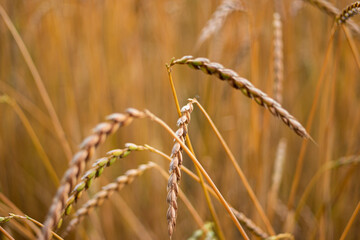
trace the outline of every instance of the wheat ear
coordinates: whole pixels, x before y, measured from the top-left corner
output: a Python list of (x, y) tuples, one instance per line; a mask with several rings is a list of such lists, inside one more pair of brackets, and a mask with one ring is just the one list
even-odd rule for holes
[[(178, 206), (177, 205), (177, 198), (179, 191), (179, 185), (181, 177), (181, 168), (183, 159), (182, 154), (180, 143), (176, 141), (173, 146), (171, 154), (171, 161), (169, 169), (169, 173), (170, 175), (168, 180), (167, 191), (168, 191), (167, 198), (167, 202), (169, 205), (167, 212), (168, 232), (170, 239), (173, 234), (175, 227), (176, 223), (177, 211)], [(184, 143), (185, 142), (185, 138), (187, 134), (187, 127), (190, 120), (190, 115), (193, 110), (193, 106), (191, 102), (190, 102), (181, 109), (182, 116), (178, 119), (177, 124), (179, 128), (175, 133), (180, 140)]]
[(240, 2), (236, 0), (223, 0), (222, 2), (217, 8), (211, 17), (201, 31), (201, 32), (196, 44), (195, 49), (198, 49), (207, 39), (220, 30), (222, 26), (223, 26), (227, 16), (231, 14), (231, 13), (235, 11), (244, 10), (244, 9)]
[(360, 10), (360, 2), (356, 2), (347, 6), (341, 13), (336, 16), (336, 21), (340, 24), (345, 23), (348, 19), (357, 14), (359, 14)]
[[(92, 166), (92, 168), (87, 171), (81, 178), (80, 182), (75, 186), (66, 202), (64, 210), (62, 216), (70, 214), (73, 204), (78, 201), (84, 191), (88, 189), (92, 183), (94, 179), (100, 176), (106, 167), (110, 166), (118, 159), (127, 157), (132, 151), (139, 151), (146, 150), (146, 147), (136, 145), (131, 143), (127, 143), (125, 149), (117, 149), (111, 150), (106, 154), (109, 156), (98, 159)], [(62, 223), (62, 217), (58, 224), (58, 228), (60, 228)]]
[[(341, 11), (330, 2), (329, 2), (325, 0), (303, 0), (317, 7), (322, 10), (330, 16), (335, 17), (335, 19), (337, 15), (341, 14)], [(346, 21), (346, 23), (352, 32), (358, 37), (360, 37), (360, 29), (358, 25), (353, 21), (350, 19)]]
[(75, 216), (70, 222), (65, 231), (63, 235), (65, 237), (82, 221), (85, 216), (89, 214), (91, 210), (102, 205), (105, 199), (109, 198), (115, 191), (119, 191), (125, 186), (132, 183), (135, 179), (137, 177), (143, 174), (143, 172), (155, 166), (155, 164), (151, 162), (140, 165), (137, 169), (133, 169), (129, 170), (123, 175), (118, 177), (115, 182), (109, 184), (103, 187), (101, 191), (100, 191), (90, 200), (84, 204), (81, 208), (76, 211)]
[(273, 16), (273, 20), (274, 36), (273, 44), (274, 50), (273, 48), (274, 53), (273, 57), (274, 61), (274, 99), (281, 104), (282, 102), (282, 92), (284, 76), (284, 69), (283, 44), (282, 23), (281, 18), (279, 13), (275, 12)]
[(107, 117), (108, 121), (98, 124), (94, 129), (92, 134), (84, 140), (80, 146), (80, 150), (75, 154), (68, 169), (65, 173), (61, 181), (61, 183), (54, 198), (48, 214), (45, 221), (42, 233), (38, 238), (42, 240), (50, 238), (51, 231), (60, 219), (62, 211), (69, 196), (70, 192), (75, 185), (77, 180), (84, 171), (86, 162), (90, 159), (94, 152), (96, 147), (97, 147), (105, 141), (108, 135), (114, 133), (120, 127), (130, 124), (134, 118), (143, 118), (147, 116), (143, 113), (135, 109), (129, 108), (125, 114), (117, 113), (112, 114)]
[(191, 56), (185, 56), (181, 58), (173, 61), (172, 60), (171, 65), (180, 64), (185, 64), (194, 69), (201, 70), (207, 74), (217, 76), (221, 80), (226, 80), (233, 88), (241, 90), (246, 96), (253, 99), (260, 105), (268, 109), (274, 116), (278, 117), (297, 134), (302, 137), (306, 139), (311, 139), (310, 135), (306, 131), (304, 127), (277, 102), (273, 99), (268, 96), (263, 92), (255, 87), (246, 79), (241, 77), (234, 71), (230, 69), (224, 68), (221, 64), (212, 62), (206, 58), (195, 58)]

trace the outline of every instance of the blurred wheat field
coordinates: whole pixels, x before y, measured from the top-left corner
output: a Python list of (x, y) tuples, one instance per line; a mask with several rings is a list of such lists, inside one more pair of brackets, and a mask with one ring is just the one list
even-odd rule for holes
[[(303, 140), (267, 110), (215, 77), (193, 70), (186, 66), (173, 65), (171, 71), (180, 105), (186, 106), (188, 98), (196, 97), (210, 116), (229, 146), (276, 233), (290, 233), (297, 239), (338, 239), (346, 235), (346, 239), (359, 239), (360, 161), (360, 67), (356, 59), (359, 55), (359, 36), (345, 25), (335, 24), (335, 18), (316, 5), (320, 1), (300, 0), (283, 1), (279, 0), (235, 1), (237, 5), (222, 18), (223, 23), (205, 38), (201, 35), (209, 22), (211, 27), (217, 24), (209, 21), (223, 1), (171, 0), (142, 0), (104, 1), (0, 0), (1, 13), (0, 32), (0, 216), (4, 217), (11, 213), (26, 215), (43, 223), (61, 179), (80, 144), (105, 117), (114, 112), (122, 113), (129, 107), (148, 109), (175, 130), (178, 117), (165, 64), (186, 55), (207, 58), (235, 71), (269, 96), (278, 99), (276, 94), (281, 94), (281, 105), (307, 129), (314, 142)], [(147, 170), (132, 183), (115, 193), (98, 208), (90, 213), (66, 239), (169, 239), (166, 220), (167, 207), (167, 181), (155, 168)], [(226, 153), (200, 109), (195, 105), (188, 128), (189, 134), (196, 156), (229, 204), (244, 214), (269, 235), (267, 228)], [(126, 143), (147, 144), (170, 155), (174, 144), (173, 137), (152, 121), (140, 119), (110, 135), (96, 151), (87, 165), (87, 169), (93, 164), (93, 160), (104, 157), (109, 150), (124, 148)], [(106, 168), (74, 206), (76, 210), (105, 186), (127, 171), (152, 160), (168, 173), (169, 162), (150, 151), (136, 151)], [(183, 172), (180, 187), (204, 223), (213, 221), (200, 184)], [(32, 58), (59, 121), (57, 126), (46, 104), (22, 51), (10, 30), (3, 14), (7, 14)], [(172, 239), (189, 239), (199, 228), (184, 203), (178, 198), (176, 226)], [(8, 222), (0, 223), (0, 239), (6, 239), (5, 231), (16, 239), (36, 239), (39, 230), (26, 220), (12, 219)], [(216, 197), (211, 197), (225, 239), (239, 239), (243, 238)], [(196, 174), (195, 166), (184, 151), (184, 165)], [(329, 1), (341, 10), (353, 1)], [(281, 33), (274, 31), (274, 12), (281, 22)], [(281, 92), (273, 92), (279, 78), (283, 78)], [(243, 226), (250, 239), (258, 238)], [(276, 34), (282, 38), (282, 43), (274, 40)], [(359, 15), (350, 19), (359, 24)], [(64, 219), (64, 226), (71, 220), (71, 216)]]

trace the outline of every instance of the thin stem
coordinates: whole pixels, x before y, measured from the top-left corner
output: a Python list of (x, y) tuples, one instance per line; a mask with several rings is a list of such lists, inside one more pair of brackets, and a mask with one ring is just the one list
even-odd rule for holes
[(351, 157), (345, 158), (341, 158), (338, 160), (325, 163), (315, 174), (307, 185), (307, 186), (302, 195), (300, 199), (295, 212), (295, 217), (293, 218), (297, 219), (303, 206), (305, 205), (306, 200), (315, 184), (321, 176), (324, 173), (329, 170), (342, 166), (358, 162), (360, 161), (360, 156), (353, 156)]
[(354, 222), (354, 221), (360, 210), (360, 201), (359, 201), (352, 215), (345, 228), (343, 233), (342, 234), (340, 238), (340, 240), (344, 240), (346, 237), (351, 227)]
[(275, 235), (275, 232), (261, 205), (258, 200), (249, 183), (246, 177), (241, 168), (237, 162), (229, 147), (223, 138), (219, 131), (206, 111), (202, 106), (196, 99), (194, 99), (190, 100), (194, 103), (196, 103), (200, 110), (201, 110), (205, 117), (208, 121), (220, 142), (225, 150), (226, 153), (230, 159), (246, 189), (249, 195), (257, 210), (266, 226), (267, 229), (270, 234), (271, 235)]
[(360, 58), (358, 52), (359, 52), (357, 48), (355, 43), (354, 42), (353, 38), (349, 32), (348, 28), (343, 24), (341, 24), (341, 26), (345, 34), (347, 40), (354, 56), (358, 69), (360, 70)]
[(0, 226), (0, 231), (3, 235), (4, 233), (4, 236), (11, 240), (15, 240), (5, 229)]
[(72, 152), (69, 144), (66, 139), (64, 131), (61, 125), (56, 113), (44, 84), (36, 67), (22, 39), (11, 20), (2, 6), (0, 4), (0, 13), (8, 29), (12, 35), (15, 41), (18, 46), (21, 53), (35, 81), (35, 83), (39, 91), (41, 97), (48, 111), (56, 132), (64, 151), (69, 162), (72, 156)]
[(119, 193), (116, 197), (116, 201), (113, 197), (111, 200), (120, 214), (123, 215), (123, 219), (130, 225), (133, 230), (133, 232), (137, 235), (139, 239), (146, 240), (151, 240), (153, 239), (150, 234), (145, 227), (141, 222), (136, 215), (127, 204), (123, 198), (122, 198)]
[[(169, 156), (157, 149), (150, 146), (146, 144), (143, 146), (148, 149), (150, 151), (154, 153), (158, 154), (166, 159), (170, 162), (173, 160)], [(181, 169), (183, 171), (196, 181), (199, 182), (201, 182), (200, 181), (199, 177), (190, 170), (184, 166), (182, 164)], [(218, 197), (217, 196), (213, 190), (206, 184), (207, 189), (214, 197)]]
[[(212, 216), (217, 234), (220, 239), (223, 240), (225, 239), (223, 232), (220, 225), (219, 220), (214, 207), (211, 200), (204, 183), (203, 177), (197, 166), (195, 166), (197, 174), (199, 177), (201, 186), (203, 190), (207, 204), (209, 208), (211, 216)], [(179, 117), (181, 117), (181, 112), (176, 92), (171, 73), (171, 64), (167, 65), (166, 66), (167, 70), (169, 79), (173, 94), (176, 107)], [(195, 153), (190, 140), (189, 135), (190, 134), (186, 134), (186, 142), (189, 147), (190, 150), (193, 154), (195, 157)]]
[[(22, 224), (16, 221), (13, 221), (9, 223), (9, 227), (13, 228), (13, 229), (27, 239), (36, 239), (36, 236), (40, 231), (36, 225), (31, 222), (25, 222)], [(18, 212), (17, 210), (12, 208), (8, 205), (7, 204), (0, 201), (0, 214), (5, 215), (15, 210)], [(4, 219), (6, 221), (5, 222), (14, 217), (9, 216), (5, 217), (0, 217), (0, 222), (4, 223)], [(24, 215), (21, 211), (19, 215)]]
[(177, 96), (175, 88), (172, 77), (171, 72), (171, 64), (166, 64), (167, 71), (170, 84), (172, 91), (172, 92), (174, 99), (178, 115), (179, 115), (180, 118), (181, 116), (181, 111)]
[[(265, 236), (264, 234), (268, 235), (261, 229), (261, 228), (257, 226), (249, 219), (242, 213), (238, 212), (237, 210), (232, 207), (231, 208), (231, 209), (237, 217), (241, 224), (242, 224), (250, 231), (257, 236)], [(146, 144), (143, 146), (148, 149), (150, 151), (160, 155), (165, 158), (170, 162), (173, 160), (167, 155), (159, 150), (152, 147)], [(195, 181), (200, 182), (200, 180), (195, 174), (185, 167), (181, 165), (181, 170), (188, 174), (189, 176), (195, 180)], [(211, 187), (207, 184), (205, 184), (206, 187), (209, 192), (213, 196), (220, 202), (219, 198)]]
[[(44, 227), (43, 226), (43, 224), (42, 224), (36, 220), (26, 215), (24, 216), (22, 216), (15, 214), (10, 213), (9, 216), (10, 220), (12, 218), (22, 219), (23, 220), (28, 220), (32, 222), (38, 226), (40, 228)], [(55, 232), (51, 231), (52, 235), (57, 239), (59, 240), (63, 240), (63, 238), (62, 238), (57, 234)]]
[(249, 239), (246, 233), (232, 211), (231, 208), (214, 183), (206, 171), (199, 162), (189, 149), (177, 136), (165, 122), (160, 119), (150, 112), (146, 110), (146, 113), (150, 119), (154, 121), (160, 125), (172, 135), (180, 145), (181, 147), (188, 155), (193, 162), (199, 169), (211, 187), (215, 192), (219, 199), (221, 203), (225, 208), (229, 214), (232, 220), (236, 226), (243, 237), (245, 239)]
[(50, 118), (35, 104), (33, 103), (26, 97), (21, 93), (19, 92), (9, 84), (3, 81), (0, 81), (0, 87), (1, 91), (12, 97), (19, 105), (23, 109), (27, 112), (43, 126), (47, 131), (52, 132), (53, 132), (53, 129)]
[(59, 186), (60, 182), (59, 178), (56, 173), (47, 155), (40, 142), (40, 141), (31, 125), (31, 124), (24, 113), (18, 105), (15, 100), (11, 99), (10, 97), (6, 95), (2, 95), (1, 97), (0, 95), (0, 102), (6, 103), (10, 105), (18, 116), (23, 124), (31, 139), (38, 153), (43, 164), (54, 184), (57, 188)]
[[(330, 38), (328, 42), (325, 57), (317, 84), (315, 92), (315, 96), (313, 102), (307, 122), (306, 129), (307, 132), (310, 132), (317, 107), (320, 95), (320, 91), (322, 90), (322, 86), (325, 78), (326, 68), (329, 59), (330, 51), (332, 46), (333, 40), (336, 30), (336, 24), (334, 24), (331, 31)], [(288, 203), (288, 207), (290, 210), (293, 206), (300, 178), (301, 177), (304, 160), (305, 153), (307, 148), (308, 141), (303, 140), (302, 143), (300, 153), (297, 161), (295, 173), (290, 192)]]
[[(5, 206), (9, 207), (9, 211), (6, 212), (12, 212), (16, 213), (20, 215), (25, 215), (16, 205), (7, 198), (4, 194), (0, 192), (0, 199), (5, 205)], [(27, 229), (31, 228), (31, 229), (35, 231), (39, 229), (33, 224), (34, 223), (28, 222), (26, 225)]]

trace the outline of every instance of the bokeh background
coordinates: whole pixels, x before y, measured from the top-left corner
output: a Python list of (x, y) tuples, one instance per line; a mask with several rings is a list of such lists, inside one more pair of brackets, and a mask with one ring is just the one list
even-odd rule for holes
[[(309, 142), (305, 152), (303, 169), (292, 209), (287, 208), (291, 188), (303, 140), (265, 109), (224, 83), (185, 66), (173, 66), (172, 73), (181, 106), (185, 105), (188, 98), (197, 97), (212, 118), (232, 150), (262, 205), (269, 214), (271, 222), (277, 233), (286, 231), (287, 218), (296, 206), (310, 180), (326, 162), (353, 155), (358, 156), (360, 151), (360, 80), (358, 67), (343, 30), (338, 26), (325, 67), (324, 61), (334, 19), (306, 1), (272, 1), (268, 0), (242, 1), (243, 10), (231, 12), (222, 26), (199, 47), (195, 47), (201, 31), (222, 1), (216, 0), (203, 1), (195, 0), (86, 0), (0, 0), (0, 4), (11, 20), (26, 46), (45, 86), (65, 134), (66, 142), (60, 140), (46, 107), (23, 55), (3, 19), (0, 19), (0, 91), (2, 95), (0, 107), (0, 216), (5, 216), (10, 212), (23, 213), (43, 222), (57, 187), (42, 161), (48, 158), (60, 179), (68, 166), (69, 152), (74, 153), (83, 139), (90, 134), (93, 127), (111, 113), (122, 112), (129, 107), (148, 109), (176, 129), (177, 114), (165, 66), (172, 57), (179, 58), (185, 55), (206, 57), (236, 71), (270, 96), (274, 96), (273, 15), (275, 9), (279, 12), (283, 25), (284, 63), (283, 106), (305, 126), (317, 94), (316, 87), (323, 68), (324, 81), (318, 94), (319, 99), (310, 133), (316, 144)], [(129, 210), (133, 213), (153, 239), (167, 239), (166, 208), (166, 182), (156, 170), (150, 170), (91, 214), (69, 239), (136, 239), (138, 228), (129, 223)], [(338, 239), (360, 199), (359, 165), (351, 164), (327, 171), (318, 180), (310, 194), (300, 217), (293, 225), (292, 232), (297, 239)], [(260, 226), (264, 226), (233, 167), (201, 112), (195, 107), (188, 130), (197, 156), (230, 204), (244, 213)], [(173, 142), (169, 134), (149, 120), (138, 120), (110, 137), (96, 152), (96, 157), (103, 157), (107, 151), (116, 148), (123, 148), (125, 143), (148, 144), (170, 154)], [(100, 188), (128, 170), (148, 161), (155, 161), (167, 171), (169, 162), (152, 153), (136, 152), (105, 170), (103, 176), (96, 181), (77, 206), (96, 193)], [(181, 187), (204, 221), (212, 221), (199, 184), (183, 173)], [(269, 205), (269, 194), (279, 140), (284, 138), (287, 144), (280, 188), (275, 208)], [(180, 199), (175, 239), (187, 239), (198, 228)], [(226, 238), (237, 240), (240, 236), (223, 207), (213, 198)], [(28, 239), (17, 225), (24, 226), (24, 221), (13, 220), (2, 226), (17, 239)], [(360, 239), (358, 215), (347, 239)], [(351, 1), (331, 1), (341, 10)], [(194, 170), (190, 160), (185, 156), (184, 165)], [(359, 47), (359, 39), (354, 34), (354, 44)]]

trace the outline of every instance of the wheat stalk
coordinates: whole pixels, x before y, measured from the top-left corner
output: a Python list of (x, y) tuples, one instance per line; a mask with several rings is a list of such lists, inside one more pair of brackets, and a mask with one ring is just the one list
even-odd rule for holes
[(237, 11), (244, 10), (243, 6), (242, 5), (239, 1), (235, 0), (223, 0), (222, 2), (217, 8), (211, 17), (201, 31), (200, 35), (197, 41), (195, 49), (198, 49), (203, 43), (204, 42), (215, 33), (219, 31), (224, 24), (225, 21), (227, 16), (231, 14), (232, 12)]
[(282, 233), (277, 235), (271, 236), (265, 239), (266, 240), (283, 240), (281, 239), (286, 240), (293, 240), (295, 239), (293, 235), (289, 233)]
[[(131, 143), (126, 143), (124, 149), (116, 149), (112, 150), (107, 153), (108, 156), (99, 159), (93, 164), (91, 169), (90, 169), (81, 177), (81, 181), (75, 186), (66, 202), (64, 210), (62, 216), (70, 214), (73, 204), (78, 201), (81, 196), (83, 191), (87, 190), (90, 186), (95, 178), (99, 177), (101, 175), (105, 168), (110, 166), (118, 159), (127, 157), (132, 151), (139, 151), (146, 150), (146, 147), (136, 145)], [(58, 224), (58, 228), (60, 228), (62, 223), (62, 217)]]
[(272, 217), (273, 215), (274, 210), (278, 201), (278, 194), (282, 177), (283, 175), (283, 168), (286, 152), (287, 144), (287, 140), (283, 137), (279, 142), (277, 148), (276, 156), (274, 164), (274, 168), (272, 177), (272, 181), (270, 189), (268, 196), (268, 215)]
[(275, 12), (273, 15), (274, 38), (273, 46), (274, 48), (274, 81), (274, 99), (281, 104), (282, 102), (282, 92), (284, 76), (284, 64), (283, 59), (284, 61), (283, 52), (283, 44), (282, 23), (281, 18), (279, 13)]
[(264, 239), (270, 236), (259, 227), (250, 219), (248, 218), (242, 213), (233, 208), (232, 209), (232, 210), (235, 215), (240, 222), (241, 223), (252, 233), (258, 237)]
[(246, 96), (253, 99), (260, 105), (268, 109), (274, 116), (278, 117), (298, 135), (306, 139), (311, 139), (310, 135), (306, 132), (305, 128), (277, 102), (268, 96), (263, 92), (255, 87), (246, 79), (241, 77), (234, 71), (230, 69), (224, 68), (221, 64), (212, 62), (206, 58), (195, 58), (191, 56), (185, 56), (179, 59), (171, 61), (171, 66), (178, 64), (185, 64), (194, 69), (201, 70), (207, 74), (217, 76), (221, 80), (226, 80), (233, 88), (241, 90)]
[(130, 124), (134, 118), (143, 118), (147, 116), (143, 113), (135, 109), (129, 108), (125, 114), (117, 113), (112, 114), (107, 117), (108, 121), (98, 124), (93, 130), (93, 134), (85, 139), (80, 146), (80, 150), (75, 154), (68, 169), (63, 176), (61, 183), (54, 198), (48, 214), (45, 221), (42, 233), (39, 237), (41, 240), (50, 238), (50, 232), (60, 219), (62, 212), (71, 190), (84, 170), (86, 162), (91, 158), (96, 148), (105, 141), (108, 135), (114, 133), (120, 127), (125, 126)]
[(125, 186), (132, 183), (135, 179), (137, 177), (143, 174), (143, 172), (155, 166), (155, 164), (151, 162), (140, 165), (137, 169), (133, 169), (129, 170), (123, 175), (118, 177), (115, 182), (109, 184), (103, 187), (102, 190), (97, 193), (92, 199), (87, 202), (75, 213), (75, 217), (71, 220), (65, 231), (63, 235), (65, 239), (69, 232), (70, 232), (82, 221), (85, 216), (89, 214), (91, 210), (102, 205), (105, 199), (109, 198), (115, 191), (119, 191)]
[(336, 21), (340, 24), (345, 23), (348, 19), (357, 14), (359, 14), (360, 10), (360, 2), (356, 2), (347, 6), (341, 13), (336, 16)]
[[(39, 227), (40, 227), (44, 226), (39, 222), (36, 220), (32, 218), (27, 215), (23, 216), (12, 213), (9, 213), (9, 216), (4, 217), (0, 217), (0, 224), (6, 223), (7, 222), (14, 218), (15, 219), (27, 220), (31, 222)], [(55, 238), (59, 240), (63, 240), (62, 239), (59, 235), (54, 232), (51, 232), (51, 233), (54, 237)], [(40, 231), (37, 227), (35, 230), (39, 230)]]
[[(172, 151), (170, 156), (172, 160), (170, 164), (169, 171), (170, 175), (168, 180), (167, 191), (168, 191), (167, 198), (167, 202), (169, 205), (167, 212), (168, 232), (170, 239), (173, 234), (175, 227), (176, 223), (177, 211), (178, 206), (177, 205), (177, 198), (179, 191), (179, 185), (181, 177), (181, 168), (183, 159), (181, 149), (180, 143), (176, 141), (173, 146)], [(182, 116), (178, 119), (177, 124), (179, 128), (175, 133), (180, 140), (184, 143), (185, 142), (185, 138), (187, 134), (187, 127), (190, 120), (190, 115), (193, 110), (192, 102), (187, 103), (181, 110)]]
[[(232, 212), (233, 212), (237, 219), (247, 228), (251, 231), (257, 231), (252, 233), (257, 234), (259, 234), (256, 236), (270, 236), (266, 233), (241, 212), (237, 210), (232, 207), (230, 207)], [(165, 158), (169, 161), (171, 161), (171, 158), (164, 153), (148, 145), (143, 146), (148, 149), (150, 151), (158, 154)], [(181, 166), (181, 170), (182, 170), (187, 174), (194, 180), (200, 183), (200, 181), (199, 177), (194, 174), (194, 173), (184, 166)], [(211, 194), (219, 201), (220, 201), (214, 190), (207, 184), (205, 184), (205, 186), (209, 192)], [(162, 169), (157, 167), (157, 168), (161, 170)]]
[(231, 219), (241, 234), (244, 239), (249, 239), (246, 233), (234, 214), (231, 209), (229, 204), (227, 202), (210, 177), (206, 171), (190, 150), (180, 138), (171, 129), (165, 122), (149, 111), (145, 110), (144, 112), (149, 119), (157, 123), (161, 126), (169, 133), (173, 136), (175, 140), (179, 143), (181, 147), (188, 155), (194, 164), (199, 170), (211, 187), (221, 203), (225, 208), (231, 218)]

